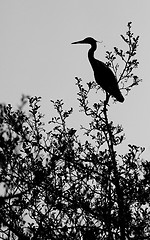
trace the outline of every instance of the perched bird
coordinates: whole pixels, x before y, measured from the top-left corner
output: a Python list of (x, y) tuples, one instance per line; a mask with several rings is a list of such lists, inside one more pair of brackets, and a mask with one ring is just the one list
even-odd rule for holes
[(88, 37), (83, 40), (71, 43), (74, 44), (90, 44), (91, 46), (91, 47), (88, 52), (88, 58), (94, 72), (94, 76), (97, 83), (99, 85), (108, 93), (117, 99), (117, 101), (122, 102), (124, 101), (124, 98), (121, 93), (118, 86), (117, 80), (114, 74), (110, 68), (104, 63), (94, 58), (94, 53), (97, 47), (97, 41), (94, 39), (90, 37)]

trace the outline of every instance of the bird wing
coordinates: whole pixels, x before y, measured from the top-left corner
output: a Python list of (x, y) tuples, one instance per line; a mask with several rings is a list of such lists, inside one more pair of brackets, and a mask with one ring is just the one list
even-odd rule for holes
[(104, 90), (109, 91), (107, 90), (113, 86), (115, 86), (115, 89), (117, 85), (118, 86), (116, 77), (115, 76), (110, 68), (104, 63), (103, 62), (96, 59), (95, 63), (95, 67), (93, 69), (96, 82), (97, 82)]
[(124, 100), (124, 99), (120, 91), (118, 86), (117, 79), (111, 69), (104, 63), (103, 62), (96, 59), (95, 60), (94, 64), (95, 65), (91, 64), (94, 72), (94, 76), (97, 83), (98, 84), (107, 92), (116, 98), (118, 101), (123, 102)]

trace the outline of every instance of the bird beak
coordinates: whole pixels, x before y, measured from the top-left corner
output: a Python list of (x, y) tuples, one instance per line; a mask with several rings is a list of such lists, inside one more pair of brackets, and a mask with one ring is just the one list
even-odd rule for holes
[[(85, 44), (86, 43), (85, 40), (86, 39), (79, 41), (71, 43), (72, 44)], [(95, 40), (96, 42), (101, 43), (104, 41), (99, 41)]]
[(79, 41), (71, 43), (72, 44), (80, 44), (84, 43), (82, 39), (81, 41)]

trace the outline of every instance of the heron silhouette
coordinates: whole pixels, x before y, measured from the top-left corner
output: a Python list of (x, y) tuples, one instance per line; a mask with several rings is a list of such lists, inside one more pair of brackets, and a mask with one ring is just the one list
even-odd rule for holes
[(121, 93), (118, 86), (117, 79), (111, 69), (104, 63), (94, 58), (94, 53), (97, 48), (97, 41), (91, 37), (88, 37), (83, 40), (71, 43), (74, 44), (90, 44), (91, 46), (91, 47), (88, 52), (88, 58), (94, 72), (94, 76), (97, 83), (99, 85), (105, 90), (107, 95), (105, 96), (108, 96), (108, 93), (117, 99), (117, 101), (122, 102), (124, 101), (124, 98)]

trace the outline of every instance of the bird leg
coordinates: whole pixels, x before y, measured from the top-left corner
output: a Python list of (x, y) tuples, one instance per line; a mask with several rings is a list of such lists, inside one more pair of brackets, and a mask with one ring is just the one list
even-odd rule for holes
[(107, 106), (108, 104), (109, 99), (110, 95), (106, 92), (106, 100), (104, 101), (104, 105)]

